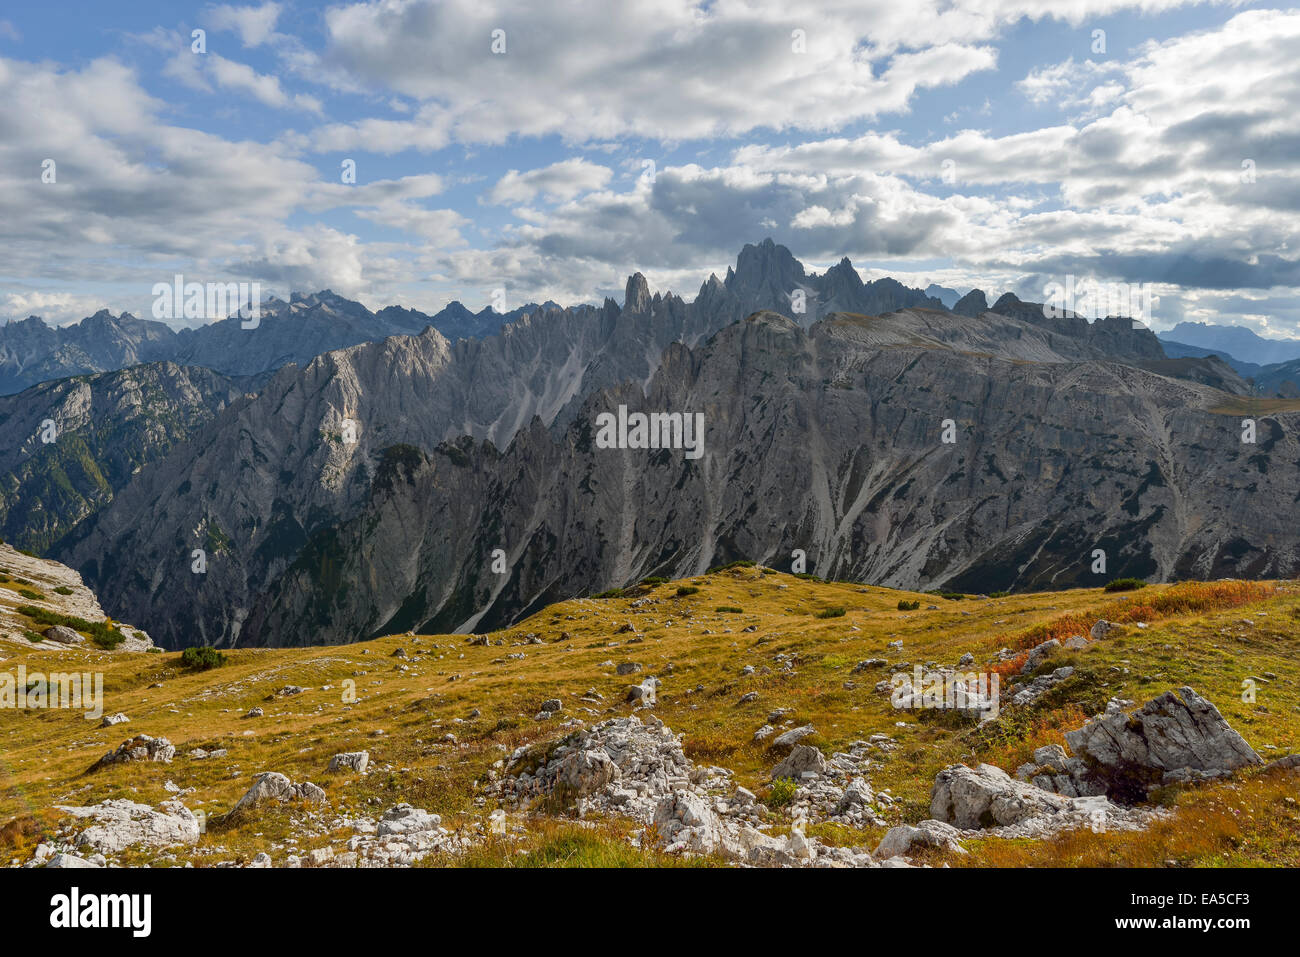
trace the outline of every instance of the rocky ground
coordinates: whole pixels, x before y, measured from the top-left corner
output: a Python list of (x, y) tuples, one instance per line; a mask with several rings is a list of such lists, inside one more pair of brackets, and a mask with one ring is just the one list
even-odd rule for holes
[[(1145, 854), (1159, 863), (1234, 854), (1257, 863), (1287, 860), (1295, 841), (1297, 764), (1291, 715), (1300, 711), (1283, 673), (1297, 597), (1275, 585), (1205, 615), (1123, 622), (1127, 603), (1086, 592), (922, 605), (902, 612), (894, 592), (830, 585), (743, 569), (697, 579), (702, 597), (672, 601), (678, 583), (649, 587), (615, 604), (582, 600), (553, 608), (509, 631), (466, 636), (400, 635), (341, 649), (233, 652), (227, 665), (202, 672), (179, 668), (176, 655), (107, 656), (78, 645), (32, 650), (23, 661), (95, 659), (108, 671), (109, 711), (95, 723), (65, 713), (0, 712), (9, 805), (0, 820), (0, 860), (11, 866), (381, 867), (571, 863), (788, 867), (973, 866), (1002, 863), (1012, 851), (1041, 865), (1058, 853)], [(999, 702), (986, 691), (954, 696), (956, 707), (925, 710), (926, 695), (954, 676), (978, 672), (1002, 677)], [(743, 590), (756, 611), (765, 598), (816, 623), (709, 609)], [(816, 612), (836, 592), (864, 595), (867, 605), (830, 620)], [(1232, 692), (1244, 668), (1264, 696), (1251, 703)], [(1222, 649), (1223, 674), (1193, 663)], [(1184, 592), (1164, 589), (1146, 599), (1153, 607)], [(1190, 813), (1211, 822), (1198, 830), (1179, 823)], [(1229, 805), (1220, 834), (1215, 801)], [(1281, 831), (1255, 836), (1243, 824)], [(1215, 847), (1181, 847), (1194, 837)], [(1283, 629), (1262, 634), (1272, 616)]]
[[(696, 764), (685, 754), (682, 738), (652, 714), (613, 719), (577, 729), (550, 746), (517, 748), (502, 764), (506, 773), (484, 790), (501, 805), (491, 818), (491, 831), (505, 836), (510, 813), (521, 831), (536, 813), (567, 814), (582, 820), (607, 816), (626, 817), (640, 825), (632, 840), (668, 854), (701, 855), (740, 865), (794, 867), (910, 867), (913, 848), (937, 848), (964, 855), (963, 839), (983, 837), (1043, 840), (1069, 830), (1138, 831), (1173, 812), (1158, 807), (1129, 805), (1135, 779), (1153, 786), (1224, 778), (1263, 761), (1211, 704), (1189, 688), (1164, 694), (1131, 713), (1113, 709), (1065, 736), (1079, 756), (1067, 756), (1060, 746), (1044, 747), (1013, 776), (990, 764), (948, 766), (933, 781), (928, 819), (891, 827), (874, 846), (830, 846), (807, 834), (809, 824), (833, 823), (854, 829), (886, 823), (893, 802), (869, 784), (872, 750), (886, 751), (890, 740), (860, 741), (828, 758), (817, 747), (796, 743), (770, 773), (773, 781), (788, 783), (783, 815), (735, 781), (730, 769)], [(156, 863), (177, 859), (167, 850), (197, 845), (206, 824), (217, 832), (254, 821), (267, 803), (295, 806), (294, 830), (302, 837), (331, 837), (330, 842), (300, 854), (292, 841), (269, 847), (242, 865), (269, 868), (278, 852), (280, 867), (409, 867), (435, 854), (456, 855), (485, 840), (486, 833), (448, 831), (439, 815), (399, 802), (375, 817), (331, 815), (325, 790), (310, 782), (295, 783), (279, 772), (264, 772), (225, 816), (202, 822), (182, 801), (185, 791), (153, 808), (126, 800), (106, 800), (95, 806), (59, 806), (69, 819), (54, 839), (38, 844), (24, 866), (99, 867), (121, 863), (119, 855), (130, 847), (163, 850)], [(101, 758), (101, 763), (171, 761), (175, 749), (167, 740), (138, 736)], [(335, 754), (329, 769), (366, 772), (368, 751)], [(1300, 753), (1273, 761), (1278, 770), (1300, 770)]]

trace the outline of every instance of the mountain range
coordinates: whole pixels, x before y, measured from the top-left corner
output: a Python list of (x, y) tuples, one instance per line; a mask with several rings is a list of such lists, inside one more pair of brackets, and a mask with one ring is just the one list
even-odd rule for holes
[(53, 328), (36, 316), (0, 326), (0, 395), (16, 393), (32, 385), (57, 378), (122, 369), (139, 364), (166, 361), (186, 366), (200, 366), (230, 376), (253, 376), (270, 372), (289, 364), (303, 364), (325, 352), (396, 335), (415, 335), (431, 325), (450, 339), (483, 337), (499, 331), (502, 326), (541, 307), (531, 304), (501, 314), (488, 307), (476, 314), (454, 301), (434, 316), (392, 305), (376, 312), (327, 290), (308, 295), (292, 294), (289, 303), (273, 297), (262, 303), (259, 325), (246, 330), (237, 319), (223, 319), (192, 329), (175, 330), (165, 322), (137, 318), (125, 312), (116, 318), (106, 309), (75, 324)]
[[(1040, 305), (972, 290), (952, 305), (888, 278), (864, 283), (847, 259), (817, 276), (771, 240), (745, 247), (723, 280), (711, 275), (690, 302), (631, 276), (620, 304), (533, 308), (487, 336), (451, 341), (434, 327), (358, 343), (268, 372), (266, 358), (241, 357), (244, 379), (154, 364), (30, 389), (0, 404), (0, 428), (16, 479), (3, 489), (6, 538), (42, 548), (81, 572), (112, 614), (141, 624), (160, 645), (288, 645), (354, 641), (386, 630), (470, 630), (506, 622), (559, 598), (594, 593), (648, 576), (685, 576), (740, 557), (782, 565), (799, 548), (815, 574), (887, 585), (991, 591), (1096, 583), (1092, 552), (1106, 552), (1106, 574), (1164, 578), (1291, 574), (1299, 556), (1290, 470), (1300, 457), (1285, 411), (1259, 419), (1257, 444), (1243, 444), (1235, 411), (1249, 399), (1249, 386), (1218, 358), (1168, 358), (1153, 333), (1127, 319), (1046, 318)], [(704, 414), (704, 455), (693, 461), (674, 449), (607, 449), (595, 442), (597, 419), (619, 409)], [(64, 487), (70, 454), (32, 438), (45, 417), (58, 422), (61, 443), (81, 442), (91, 463), (112, 447), (123, 463), (73, 487), (72, 511), (23, 524), (36, 488)], [(331, 293), (295, 298), (286, 316), (362, 315)], [(411, 326), (410, 314), (389, 310), (386, 323)]]

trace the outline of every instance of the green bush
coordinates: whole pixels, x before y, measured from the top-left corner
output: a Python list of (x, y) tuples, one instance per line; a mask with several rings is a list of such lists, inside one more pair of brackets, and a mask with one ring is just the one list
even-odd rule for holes
[(772, 783), (767, 799), (767, 803), (770, 808), (777, 808), (785, 806), (793, 801), (799, 786), (792, 778), (780, 778)]
[(1112, 580), (1104, 586), (1104, 592), (1116, 592), (1137, 590), (1146, 587), (1147, 582), (1138, 578), (1129, 577)]
[(757, 564), (752, 560), (738, 560), (727, 564), (710, 567), (706, 574), (713, 574), (735, 568), (744, 568), (753, 567)]
[(638, 584), (641, 586), (653, 587), (667, 583), (668, 579), (663, 577), (655, 576), (643, 578)]
[(598, 599), (606, 599), (623, 597), (623, 589), (619, 588), (614, 588), (597, 594), (591, 597)]
[(700, 591), (699, 587), (692, 585), (681, 585), (676, 591), (676, 595), (679, 597), (684, 597), (696, 594)]
[(65, 596), (73, 594), (73, 590), (66, 586), (58, 586), (52, 590), (56, 593)]
[(45, 640), (43, 635), (37, 633), (26, 629), (24, 632), (25, 637), (32, 643), (38, 643)]
[(903, 611), (919, 609), (920, 605), (919, 600), (907, 601), (909, 600), (900, 600), (897, 605), (898, 610)]
[(1010, 592), (1004, 591), (996, 591), (989, 593), (989, 598), (997, 599), (1009, 597)]
[(97, 646), (105, 650), (111, 650), (124, 641), (126, 637), (114, 626), (108, 622), (91, 622), (84, 619), (57, 613), (31, 605), (18, 606), (17, 611), (29, 618), (39, 626), (63, 625), (77, 631), (88, 635)]
[(197, 670), (206, 670), (223, 666), (227, 663), (228, 659), (224, 654), (209, 646), (192, 646), (183, 650), (181, 657), (181, 663), (185, 667)]
[(818, 612), (815, 616), (820, 619), (828, 619), (842, 617), (846, 615), (846, 610), (841, 607), (831, 607)]
[(733, 606), (727, 606), (719, 606), (715, 609), (716, 613), (724, 613), (739, 614), (743, 613), (743, 609), (741, 607)]
[(27, 588), (18, 588), (18, 594), (22, 597), (27, 599), (30, 601), (41, 601), (45, 600), (46, 596), (40, 592)]

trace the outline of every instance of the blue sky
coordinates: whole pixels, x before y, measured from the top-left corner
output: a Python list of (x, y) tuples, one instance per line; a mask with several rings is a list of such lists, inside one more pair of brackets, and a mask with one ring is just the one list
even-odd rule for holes
[[(7, 262), (0, 266), (0, 320), (35, 314), (63, 324), (105, 307), (148, 315), (152, 285), (179, 273), (195, 281), (257, 281), (278, 294), (329, 287), (375, 308), (395, 302), (433, 312), (454, 297), (477, 309), (500, 287), (511, 306), (550, 298), (564, 303), (620, 297), (626, 275), (640, 269), (655, 288), (692, 296), (710, 272), (723, 273), (743, 244), (771, 236), (816, 270), (848, 256), (863, 274), (1042, 299), (1044, 286), (1068, 276), (1153, 285), (1159, 300), (1150, 324), (1161, 329), (1182, 319), (1242, 323), (1268, 335), (1300, 335), (1295, 225), (1300, 196), (1300, 139), (1291, 116), (1300, 96), (1300, 12), (1266, 5), (1137, 0), (914, 2), (564, 2), (183, 3), (76, 4), (53, 1), (0, 11), (0, 220)], [(356, 162), (356, 184), (340, 181), (343, 161)], [(41, 181), (45, 161), (55, 161), (54, 183)]]

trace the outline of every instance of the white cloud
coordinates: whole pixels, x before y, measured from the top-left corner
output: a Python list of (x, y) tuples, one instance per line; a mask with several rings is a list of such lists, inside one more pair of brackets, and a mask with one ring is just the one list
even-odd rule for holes
[(208, 53), (202, 56), (202, 61), (210, 67), (210, 72), (217, 83), (222, 88), (248, 94), (267, 106), (278, 109), (283, 109), (291, 107), (320, 115), (323, 111), (321, 101), (313, 96), (302, 94), (289, 95), (283, 90), (277, 77), (258, 73), (248, 65), (227, 59), (215, 53)]
[(485, 201), (492, 204), (528, 203), (541, 194), (552, 200), (570, 200), (582, 193), (602, 188), (609, 182), (613, 172), (608, 168), (577, 157), (522, 173), (516, 169), (509, 170), (485, 196)]
[(268, 2), (256, 7), (247, 6), (221, 5), (214, 8), (208, 13), (207, 21), (213, 29), (238, 32), (244, 47), (256, 47), (266, 43), (275, 36), (275, 29), (281, 9), (280, 3)]
[(38, 316), (51, 325), (61, 326), (74, 323), (104, 307), (104, 302), (97, 295), (80, 293), (27, 290), (0, 293), (0, 315), (11, 320), (20, 320), (32, 315)]

